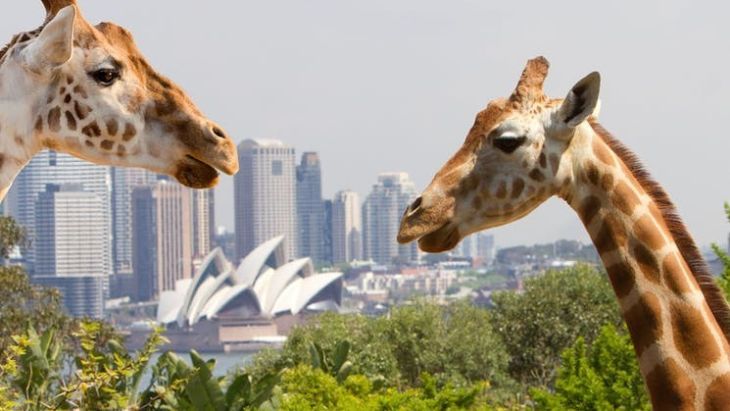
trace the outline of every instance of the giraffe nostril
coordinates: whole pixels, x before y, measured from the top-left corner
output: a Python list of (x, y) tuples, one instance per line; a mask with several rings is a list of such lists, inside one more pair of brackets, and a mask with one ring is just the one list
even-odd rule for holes
[(224, 131), (220, 128), (216, 126), (214, 127), (213, 127), (212, 131), (217, 137), (222, 138), (226, 138), (226, 135)]
[(411, 205), (409, 208), (410, 213), (412, 213), (416, 211), (421, 207), (422, 203), (422, 197), (419, 196)]

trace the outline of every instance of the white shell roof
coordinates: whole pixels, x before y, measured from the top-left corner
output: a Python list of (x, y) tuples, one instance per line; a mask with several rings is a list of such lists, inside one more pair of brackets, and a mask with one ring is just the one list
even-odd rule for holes
[[(272, 255), (276, 258), (284, 240), (282, 235), (263, 243), (242, 260), (235, 272), (223, 255), (221, 250), (217, 248), (206, 257), (193, 279), (177, 281), (175, 291), (166, 291), (161, 293), (157, 317), (158, 323), (169, 324), (177, 321), (179, 326), (193, 325), (203, 318), (210, 319), (215, 317), (240, 295), (249, 307), (257, 307), (261, 316), (272, 317), (278, 314), (288, 312), (295, 314), (306, 308), (321, 291), (338, 281), (342, 282), (342, 273), (331, 273), (315, 274), (311, 260), (307, 258), (292, 261), (279, 267), (269, 267), (265, 265)], [(316, 310), (337, 307), (340, 301), (338, 297), (334, 300), (318, 301), (311, 307)], [(240, 302), (235, 301), (236, 308)]]

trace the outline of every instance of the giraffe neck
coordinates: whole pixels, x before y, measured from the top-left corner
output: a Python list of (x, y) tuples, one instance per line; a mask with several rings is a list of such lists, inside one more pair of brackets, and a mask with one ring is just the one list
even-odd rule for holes
[(576, 135), (582, 154), (575, 167), (574, 187), (566, 198), (584, 223), (603, 261), (616, 294), (639, 360), (639, 365), (655, 409), (711, 409), (714, 404), (730, 404), (730, 349), (727, 340), (686, 260), (676, 243), (656, 199), (646, 191), (630, 168), (591, 127)]
[(15, 177), (37, 152), (43, 148), (42, 138), (37, 131), (33, 121), (37, 116), (40, 102), (45, 98), (40, 94), (46, 93), (46, 87), (38, 87), (30, 82), (29, 77), (21, 74), (23, 69), (16, 61), (6, 58), (8, 53), (12, 53), (16, 50), (15, 46), (26, 43), (36, 37), (41, 28), (32, 32), (22, 33), (15, 36), (12, 40), (0, 53), (0, 202), (4, 199)]

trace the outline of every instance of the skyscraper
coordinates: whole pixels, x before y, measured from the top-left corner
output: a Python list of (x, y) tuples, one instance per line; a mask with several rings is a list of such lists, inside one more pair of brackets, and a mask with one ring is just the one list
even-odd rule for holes
[(295, 149), (275, 140), (246, 140), (239, 145), (239, 156), (240, 170), (235, 179), (235, 213), (236, 261), (240, 260), (261, 243), (279, 235), (285, 235), (285, 260), (297, 257), (296, 197)]
[(134, 188), (143, 185), (153, 184), (157, 179), (157, 174), (141, 169), (116, 167), (111, 169), (111, 182), (112, 186), (111, 195), (113, 238), (113, 251), (114, 273), (120, 275), (124, 274), (131, 275), (133, 271), (132, 262), (132, 206), (131, 195)]
[(83, 191), (97, 194), (102, 201), (104, 234), (101, 244), (105, 251), (99, 258), (103, 263), (105, 273), (109, 274), (113, 271), (112, 256), (111, 187), (110, 168), (92, 164), (68, 155), (46, 150), (37, 154), (19, 175), (9, 194), (9, 215), (15, 218), (18, 223), (25, 228), (29, 245), (22, 249), (28, 271), (33, 274), (35, 270), (35, 246), (37, 239), (35, 224), (35, 213), (36, 203), (39, 193), (46, 191), (46, 184), (80, 184)]
[(333, 263), (339, 263), (348, 262), (362, 258), (362, 222), (359, 195), (353, 191), (345, 190), (336, 193), (332, 203), (332, 243)]
[(106, 209), (104, 199), (97, 193), (84, 191), (80, 184), (55, 185), (50, 183), (45, 190), (37, 195), (35, 210), (36, 253), (34, 283), (59, 288), (64, 305), (71, 315), (101, 318), (103, 314), (104, 285), (107, 278), (106, 256), (109, 251), (106, 247), (105, 239), (108, 234)]
[(206, 190), (189, 190), (191, 195), (192, 232), (193, 248), (193, 258), (196, 260), (201, 260), (210, 253), (215, 236), (214, 197), (214, 189), (208, 189)]
[(302, 156), (300, 165), (296, 167), (297, 187), (297, 212), (298, 242), (298, 252), (300, 257), (311, 257), (312, 261), (320, 264), (327, 262), (325, 256), (324, 231), (324, 212), (322, 194), (322, 183), (320, 161), (317, 153), (311, 152), (305, 152)]
[(380, 264), (390, 264), (394, 262), (405, 262), (417, 260), (418, 252), (416, 244), (399, 245), (396, 240), (401, 216), (408, 205), (416, 198), (417, 194), (415, 187), (407, 173), (400, 172), (394, 173), (383, 173), (378, 176), (378, 182), (374, 185), (363, 206), (364, 250), (365, 258), (371, 259)]
[(172, 290), (178, 280), (192, 277), (193, 253), (192, 203), (190, 190), (172, 181), (161, 180), (152, 185), (136, 187), (132, 193), (133, 239), (133, 264), (138, 287), (136, 298), (139, 302), (156, 299), (161, 291)]

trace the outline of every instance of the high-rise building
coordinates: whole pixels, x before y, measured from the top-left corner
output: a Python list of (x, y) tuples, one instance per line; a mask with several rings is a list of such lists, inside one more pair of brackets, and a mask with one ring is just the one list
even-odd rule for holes
[(291, 259), (297, 256), (296, 199), (295, 149), (275, 140), (246, 140), (238, 146), (240, 170), (235, 179), (235, 213), (236, 261), (240, 260), (262, 243), (281, 234), (285, 236), (285, 259)]
[(38, 239), (35, 226), (35, 210), (39, 193), (46, 191), (46, 184), (81, 184), (83, 191), (97, 194), (102, 201), (104, 224), (104, 234), (101, 244), (105, 251), (99, 258), (103, 263), (105, 273), (109, 274), (113, 271), (112, 256), (111, 188), (110, 167), (95, 165), (65, 154), (45, 150), (37, 154), (18, 176), (9, 194), (8, 204), (9, 208), (8, 214), (15, 218), (18, 223), (25, 228), (28, 244), (21, 250), (28, 270), (33, 276), (35, 269), (35, 245)]
[(333, 260), (333, 250), (332, 246), (333, 242), (332, 237), (332, 221), (333, 201), (328, 199), (323, 201), (324, 209), (323, 236), (323, 262), (327, 264), (332, 264)]
[(133, 271), (132, 262), (132, 206), (131, 195), (134, 188), (143, 185), (153, 184), (157, 179), (157, 174), (145, 170), (136, 168), (116, 167), (111, 169), (111, 182), (112, 186), (111, 195), (113, 238), (113, 251), (114, 273), (118, 275), (131, 275)]
[(44, 191), (38, 194), (35, 209), (35, 231), (37, 240), (35, 246), (35, 271), (32, 281), (37, 284), (59, 288), (65, 306), (71, 315), (101, 318), (103, 314), (104, 285), (108, 274), (106, 263), (108, 250), (106, 246), (105, 239), (108, 233), (106, 207), (104, 199), (96, 193), (84, 191), (80, 184), (55, 185), (50, 183)]
[(153, 185), (136, 187), (132, 193), (133, 257), (133, 265), (138, 288), (136, 297), (137, 301), (147, 301), (156, 299), (162, 291), (173, 290), (177, 280), (191, 278), (193, 262), (193, 234), (190, 190), (174, 182), (161, 180)]
[(332, 243), (333, 263), (342, 263), (362, 259), (362, 225), (360, 201), (357, 193), (353, 191), (345, 190), (336, 193), (332, 202)]
[(305, 152), (302, 156), (300, 165), (296, 167), (297, 187), (297, 226), (299, 234), (298, 239), (298, 252), (300, 257), (310, 257), (316, 265), (327, 262), (325, 256), (324, 231), (324, 212), (322, 194), (322, 182), (320, 161), (317, 153), (311, 152)]
[(213, 189), (205, 190), (190, 190), (191, 194), (192, 232), (193, 248), (193, 257), (196, 261), (200, 261), (212, 251), (212, 245), (215, 240), (214, 193)]
[(390, 264), (396, 262), (406, 262), (418, 260), (418, 250), (416, 244), (399, 245), (396, 240), (401, 216), (408, 205), (416, 198), (417, 194), (414, 184), (410, 179), (407, 173), (401, 172), (394, 173), (383, 173), (379, 175), (377, 184), (374, 185), (363, 206), (364, 257), (380, 264)]
[(496, 247), (493, 235), (481, 232), (479, 232), (468, 236), (463, 239), (457, 250), (462, 256), (472, 258), (475, 264), (481, 266), (486, 266), (492, 263), (496, 255)]

